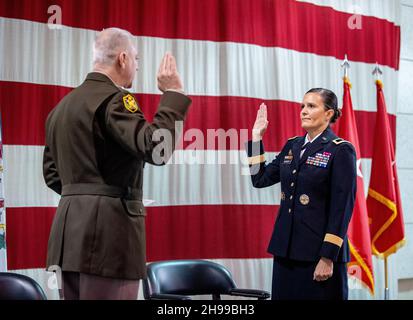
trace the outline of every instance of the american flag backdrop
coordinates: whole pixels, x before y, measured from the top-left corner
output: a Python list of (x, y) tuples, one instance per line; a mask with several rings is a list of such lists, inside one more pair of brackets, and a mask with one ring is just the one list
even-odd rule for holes
[[(132, 89), (147, 119), (151, 120), (160, 97), (156, 81), (156, 73), (163, 54), (169, 49), (174, 55), (187, 92), (193, 101), (184, 129), (181, 143), (174, 157), (189, 160), (160, 167), (145, 166), (144, 198), (156, 201), (147, 208), (147, 255), (149, 261), (190, 258), (211, 259), (227, 265), (239, 286), (271, 290), (272, 258), (266, 251), (280, 201), (280, 185), (260, 190), (252, 188), (249, 175), (242, 174), (246, 163), (243, 147), (253, 125), (259, 104), (264, 101), (268, 106), (269, 128), (264, 138), (267, 160), (271, 160), (289, 137), (303, 134), (299, 118), (299, 106), (305, 92), (312, 87), (324, 87), (334, 90), (341, 102), (343, 93), (341, 63), (346, 53), (351, 65), (352, 97), (359, 138), (365, 187), (369, 184), (376, 107), (376, 94), (372, 72), (377, 61), (383, 71), (384, 88), (391, 129), (395, 138), (400, 40), (400, 0), (307, 0), (303, 1), (287, 0), (51, 0), (0, 0), (0, 104), (2, 116), (5, 202), (7, 209), (6, 243), (8, 269), (31, 276), (39, 282), (52, 298), (57, 294), (46, 286), (49, 274), (44, 271), (48, 236), (59, 197), (45, 186), (42, 175), (42, 155), (45, 138), (44, 127), (46, 116), (61, 98), (81, 83), (92, 67), (92, 44), (97, 31), (110, 27), (120, 27), (133, 33), (139, 53), (139, 70)], [(368, 290), (351, 287), (350, 298), (371, 298)], [(383, 272), (378, 267), (374, 278), (379, 282)], [(194, 140), (203, 141), (202, 147), (194, 148)]]

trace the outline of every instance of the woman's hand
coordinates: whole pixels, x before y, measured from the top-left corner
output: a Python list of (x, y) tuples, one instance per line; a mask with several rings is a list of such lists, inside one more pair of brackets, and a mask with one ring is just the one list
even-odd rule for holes
[(267, 113), (267, 106), (263, 103), (262, 103), (257, 113), (256, 121), (255, 121), (252, 132), (252, 137), (253, 141), (260, 141), (262, 138), (268, 126)]
[(314, 272), (313, 280), (318, 281), (324, 281), (332, 277), (333, 273), (333, 261), (329, 259), (322, 257), (319, 261)]

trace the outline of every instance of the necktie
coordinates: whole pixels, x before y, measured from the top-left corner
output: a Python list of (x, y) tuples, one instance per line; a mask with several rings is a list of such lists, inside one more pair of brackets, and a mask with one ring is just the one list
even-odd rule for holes
[(304, 144), (301, 148), (300, 159), (304, 153), (306, 148), (310, 146), (309, 145), (312, 143), (309, 141), (308, 142)]

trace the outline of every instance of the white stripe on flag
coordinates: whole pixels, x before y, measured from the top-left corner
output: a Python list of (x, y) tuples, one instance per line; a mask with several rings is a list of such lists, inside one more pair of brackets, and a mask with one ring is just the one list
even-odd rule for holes
[[(195, 158), (193, 151), (185, 150), (176, 150), (173, 156), (179, 159), (186, 159), (184, 164), (168, 164), (162, 167), (156, 167), (149, 165), (145, 166), (144, 175), (144, 198), (155, 200), (154, 206), (191, 205), (214, 205), (225, 204), (248, 205), (278, 205), (280, 201), (280, 189), (279, 184), (268, 188), (260, 189), (253, 188), (249, 176), (243, 174), (247, 170), (245, 152), (236, 150), (229, 151), (211, 150), (205, 150), (197, 151)], [(21, 146), (5, 145), (4, 149), (5, 165), (7, 169), (5, 173), (5, 193), (7, 207), (56, 207), (60, 197), (45, 186), (42, 174), (42, 164), (43, 146)], [(365, 187), (369, 185), (371, 159), (362, 159)], [(207, 164), (193, 163), (193, 159), (227, 159), (226, 164)], [(267, 152), (266, 157), (267, 161), (273, 161), (275, 153)], [(231, 164), (230, 159), (239, 159), (238, 164)], [(162, 180), (162, 184), (157, 183)]]

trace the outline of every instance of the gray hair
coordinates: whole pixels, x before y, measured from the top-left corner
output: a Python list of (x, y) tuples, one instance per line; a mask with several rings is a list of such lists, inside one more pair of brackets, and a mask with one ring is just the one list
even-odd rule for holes
[(105, 29), (98, 33), (95, 39), (93, 50), (93, 64), (112, 65), (116, 60), (118, 54), (123, 51), (129, 49), (132, 45), (133, 37), (131, 33), (125, 30), (117, 28), (109, 28)]

